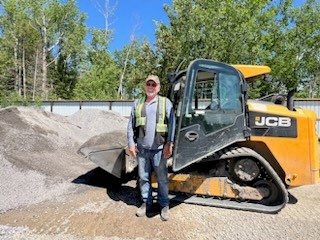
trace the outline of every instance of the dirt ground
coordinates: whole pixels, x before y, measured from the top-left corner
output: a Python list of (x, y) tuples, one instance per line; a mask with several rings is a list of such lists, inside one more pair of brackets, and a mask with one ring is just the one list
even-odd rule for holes
[[(12, 210), (0, 215), (0, 239), (137, 239), (272, 239), (317, 239), (320, 234), (319, 204), (320, 200), (320, 185), (308, 186), (297, 188), (291, 191), (297, 202), (289, 203), (279, 214), (264, 214), (185, 204), (171, 205), (171, 219), (167, 222), (161, 222), (157, 208), (146, 218), (136, 218), (135, 213), (138, 196), (134, 184), (124, 185), (117, 189), (107, 185), (101, 187), (87, 182), (79, 186), (80, 190), (75, 194), (71, 194), (59, 200), (50, 200), (33, 205)], [(88, 174), (96, 174), (97, 169)]]
[[(318, 239), (320, 235), (320, 184), (299, 187), (290, 190), (290, 201), (284, 209), (277, 214), (266, 214), (171, 202), (171, 216), (168, 222), (162, 222), (159, 216), (159, 210), (155, 207), (147, 217), (138, 219), (135, 215), (139, 200), (135, 179), (121, 185), (116, 179), (77, 154), (73, 155), (77, 148), (83, 143), (99, 132), (105, 132), (119, 129), (126, 124), (126, 120), (111, 114), (107, 115), (98, 111), (90, 112), (91, 120), (83, 116), (72, 117), (67, 119), (27, 109), (15, 109), (0, 110), (0, 133), (2, 137), (0, 144), (0, 188), (0, 239), (68, 239), (72, 240), (107, 239), (235, 239)], [(105, 124), (98, 125), (99, 116), (119, 123), (119, 128), (114, 123), (112, 129)], [(84, 129), (89, 122), (97, 127), (90, 129)]]

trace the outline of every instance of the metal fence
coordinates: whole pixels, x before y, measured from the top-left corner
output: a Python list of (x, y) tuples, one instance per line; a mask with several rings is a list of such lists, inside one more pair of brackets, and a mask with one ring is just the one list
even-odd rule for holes
[(44, 109), (46, 111), (59, 114), (61, 115), (68, 116), (73, 114), (78, 111), (82, 109), (88, 109), (88, 108), (92, 109), (111, 110), (118, 113), (123, 116), (128, 117), (130, 116), (131, 111), (133, 103), (133, 100), (122, 100), (124, 101), (118, 100), (109, 100), (104, 101), (46, 101), (42, 102), (42, 106)]
[(300, 107), (300, 108), (313, 110), (317, 115), (316, 127), (318, 136), (320, 137), (320, 99), (295, 99), (294, 102), (295, 107)]
[[(130, 115), (133, 103), (133, 100), (108, 100), (104, 101), (45, 101), (41, 104), (45, 111), (56, 113), (61, 115), (68, 116), (82, 109), (92, 108), (96, 109), (107, 110), (111, 110), (120, 114), (125, 117), (129, 117)], [(320, 99), (295, 99), (294, 102), (295, 107), (298, 107), (315, 111), (318, 117), (317, 120), (317, 132), (320, 137)]]

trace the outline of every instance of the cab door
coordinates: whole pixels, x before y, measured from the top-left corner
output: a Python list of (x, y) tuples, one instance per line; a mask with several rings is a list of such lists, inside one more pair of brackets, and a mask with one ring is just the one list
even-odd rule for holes
[(246, 124), (244, 110), (245, 112), (245, 104), (244, 93), (241, 91), (244, 81), (239, 72), (231, 66), (209, 60), (197, 59), (189, 65), (183, 84), (183, 95), (179, 100), (177, 112), (177, 120), (175, 146), (173, 160), (173, 170), (178, 171), (195, 162), (197, 162), (206, 157), (223, 148), (236, 142), (245, 140), (245, 134)]

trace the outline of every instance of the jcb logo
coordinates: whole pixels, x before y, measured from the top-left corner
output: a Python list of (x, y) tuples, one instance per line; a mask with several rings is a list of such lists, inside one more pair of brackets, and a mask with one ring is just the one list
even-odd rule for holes
[(291, 125), (291, 119), (288, 117), (264, 117), (256, 116), (255, 119), (255, 125), (260, 126), (264, 126), (275, 127), (279, 126), (280, 127), (290, 127)]

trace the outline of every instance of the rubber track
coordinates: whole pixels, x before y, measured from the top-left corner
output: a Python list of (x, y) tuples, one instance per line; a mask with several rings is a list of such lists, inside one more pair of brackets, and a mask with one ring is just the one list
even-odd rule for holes
[(216, 160), (229, 159), (241, 157), (252, 157), (258, 160), (264, 167), (267, 171), (270, 176), (274, 181), (275, 186), (276, 185), (283, 200), (281, 204), (273, 206), (269, 206), (256, 203), (240, 202), (235, 201), (230, 199), (220, 199), (212, 198), (197, 196), (191, 195), (193, 196), (179, 195), (170, 195), (171, 200), (174, 201), (204, 205), (211, 206), (233, 209), (249, 211), (265, 213), (276, 213), (280, 211), (285, 206), (288, 201), (288, 193), (286, 188), (282, 181), (267, 160), (263, 158), (260, 154), (249, 148), (245, 147), (234, 147), (227, 149), (221, 150), (214, 154), (213, 156)]

